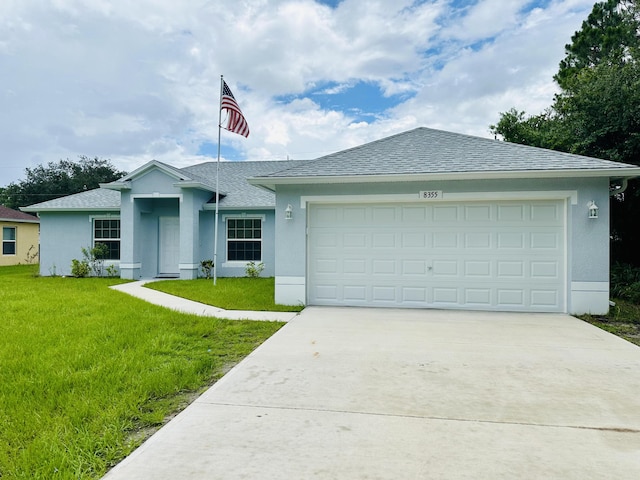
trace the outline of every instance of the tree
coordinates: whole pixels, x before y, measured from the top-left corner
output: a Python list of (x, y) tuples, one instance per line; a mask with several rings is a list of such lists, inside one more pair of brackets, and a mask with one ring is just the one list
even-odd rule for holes
[(45, 166), (41, 165), (34, 168), (25, 168), (26, 179), (16, 183), (12, 183), (0, 190), (0, 203), (10, 208), (16, 208), (46, 201), (56, 198), (96, 188), (102, 183), (110, 182), (125, 176), (126, 172), (118, 171), (107, 159), (93, 158), (80, 156), (79, 161), (61, 160), (56, 163), (51, 161)]
[[(502, 113), (498, 123), (490, 127), (493, 133), (508, 141), (640, 165), (640, 14), (635, 1), (609, 0), (596, 4), (581, 30), (573, 35), (571, 44), (565, 47), (566, 57), (560, 63), (559, 72), (553, 77), (562, 90), (543, 114), (530, 116), (515, 109)], [(612, 259), (640, 265), (640, 244), (633, 217), (640, 209), (640, 189), (637, 181), (630, 181), (625, 195), (613, 197), (611, 205)]]
[(561, 88), (570, 89), (572, 79), (583, 70), (603, 64), (619, 65), (626, 61), (637, 47), (638, 9), (635, 0), (628, 1), (622, 0), (609, 0), (595, 4), (592, 11), (588, 17), (582, 24), (581, 29), (572, 36), (572, 43), (565, 46), (566, 57), (560, 63), (560, 68), (554, 78)]

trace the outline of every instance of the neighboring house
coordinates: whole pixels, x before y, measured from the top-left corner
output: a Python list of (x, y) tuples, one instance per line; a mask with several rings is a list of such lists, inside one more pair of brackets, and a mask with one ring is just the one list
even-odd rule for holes
[[(220, 219), (218, 231), (219, 276), (243, 275), (248, 260), (265, 262), (265, 276), (275, 276), (277, 303), (294, 304), (464, 309), (584, 313), (605, 313), (609, 306), (609, 196), (612, 188), (620, 193), (629, 178), (640, 176), (640, 168), (636, 166), (424, 128), (419, 128), (311, 161), (220, 163)], [(197, 277), (200, 261), (214, 257), (215, 162), (179, 169), (153, 161), (121, 179), (95, 190), (24, 208), (40, 214), (42, 234), (41, 272), (69, 273), (71, 259), (79, 256), (81, 247), (98, 241), (107, 243), (123, 278), (164, 276)]]
[(38, 263), (39, 239), (39, 219), (31, 215), (5, 207), (6, 206), (0, 205), (0, 224), (2, 247), (0, 255), (0, 266), (13, 265), (31, 263)]

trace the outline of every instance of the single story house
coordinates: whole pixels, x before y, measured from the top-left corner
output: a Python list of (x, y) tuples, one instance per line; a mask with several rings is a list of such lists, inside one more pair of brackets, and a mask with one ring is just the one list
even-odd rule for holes
[[(467, 309), (545, 312), (605, 313), (609, 305), (609, 192), (624, 190), (628, 178), (640, 176), (640, 168), (636, 166), (426, 128), (419, 128), (310, 161), (254, 162), (221, 162), (219, 168), (218, 276), (241, 276), (248, 261), (264, 262), (266, 276), (275, 276), (277, 303), (292, 304)], [(102, 241), (110, 247), (110, 258), (125, 279), (174, 275), (187, 280), (198, 276), (200, 261), (213, 258), (216, 163), (211, 162), (180, 169), (153, 160), (116, 182), (105, 184), (98, 189), (26, 207), (25, 211), (38, 212), (41, 220), (41, 273), (69, 274), (71, 259), (79, 256), (81, 247)]]
[(0, 266), (4, 266), (31, 263), (38, 263), (39, 241), (39, 219), (31, 215), (0, 205), (0, 229), (2, 233), (2, 249), (0, 255)]

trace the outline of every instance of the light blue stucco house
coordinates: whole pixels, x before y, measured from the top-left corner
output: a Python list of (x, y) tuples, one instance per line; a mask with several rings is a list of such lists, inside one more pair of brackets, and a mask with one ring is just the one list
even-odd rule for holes
[[(609, 199), (611, 192), (622, 192), (628, 178), (640, 176), (640, 167), (425, 128), (419, 128), (311, 161), (256, 162), (221, 162), (220, 167), (220, 194), (218, 236), (218, 276), (243, 276), (247, 261), (261, 261), (266, 265), (264, 276), (275, 276), (277, 303), (296, 304), (463, 309), (582, 313), (605, 313), (609, 305)], [(113, 263), (125, 279), (164, 276), (197, 277), (201, 260), (214, 258), (215, 162), (179, 169), (153, 160), (122, 179), (97, 189), (23, 208), (39, 214), (41, 223), (41, 274), (69, 274), (71, 259), (80, 256), (80, 248), (99, 242), (109, 245)]]

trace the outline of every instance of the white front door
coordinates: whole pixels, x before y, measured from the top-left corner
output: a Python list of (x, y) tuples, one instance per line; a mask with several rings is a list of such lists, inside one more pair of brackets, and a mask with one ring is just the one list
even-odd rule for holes
[(159, 217), (159, 248), (158, 273), (161, 275), (179, 275), (180, 234), (180, 224), (179, 217)]
[(308, 249), (309, 249), (308, 304), (315, 305), (418, 307), (526, 311), (565, 311), (565, 210), (563, 201), (512, 201), (507, 202), (353, 205), (310, 205)]

